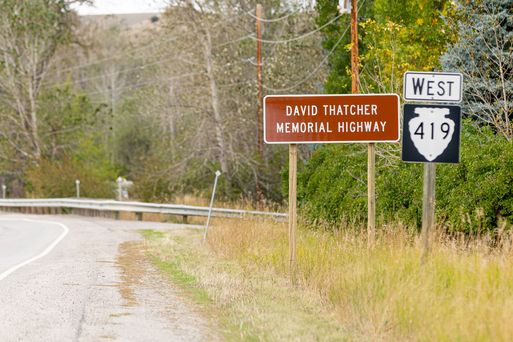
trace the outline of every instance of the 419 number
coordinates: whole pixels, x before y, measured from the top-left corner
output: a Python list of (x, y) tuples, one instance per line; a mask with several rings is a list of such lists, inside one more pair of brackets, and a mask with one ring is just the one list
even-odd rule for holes
[[(435, 123), (430, 123), (427, 127), (427, 131), (429, 132), (425, 132), (425, 127), (424, 122), (421, 122), (417, 128), (415, 129), (414, 134), (420, 136), (420, 139), (424, 139), (425, 134), (429, 134), (431, 140), (435, 140)], [(450, 133), (450, 125), (445, 122), (440, 125), (440, 130), (442, 133), (442, 139), (445, 139), (444, 140), (448, 138)]]

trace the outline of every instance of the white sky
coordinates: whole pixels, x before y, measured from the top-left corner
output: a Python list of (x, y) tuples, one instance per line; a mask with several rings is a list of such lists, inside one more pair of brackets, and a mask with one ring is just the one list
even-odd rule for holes
[(162, 11), (166, 6), (166, 0), (93, 0), (93, 6), (87, 5), (73, 5), (72, 7), (81, 15), (115, 14), (137, 13), (158, 12)]

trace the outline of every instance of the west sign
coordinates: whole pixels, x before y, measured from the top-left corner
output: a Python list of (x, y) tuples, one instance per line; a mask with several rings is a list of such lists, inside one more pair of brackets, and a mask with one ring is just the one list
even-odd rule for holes
[(403, 98), (407, 101), (438, 102), (448, 102), (459, 103), (462, 99), (462, 84), (463, 76), (459, 73), (418, 72), (406, 72), (403, 79), (404, 83), (403, 89), (404, 89)]
[(399, 96), (395, 94), (358, 94), (356, 95), (269, 95), (264, 98), (264, 141), (269, 144), (324, 143), (395, 142), (399, 140), (399, 119), (400, 115), (399, 102)]

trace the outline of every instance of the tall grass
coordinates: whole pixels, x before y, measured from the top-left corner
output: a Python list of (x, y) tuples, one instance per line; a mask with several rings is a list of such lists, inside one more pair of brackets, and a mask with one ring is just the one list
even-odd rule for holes
[[(364, 234), (346, 230), (335, 232), (301, 229), (298, 236), (296, 286), (318, 293), (326, 307), (333, 311), (352, 339), (358, 340), (459, 341), (487, 340), (494, 341), (513, 341), (513, 252), (511, 235), (503, 232), (499, 237), (468, 239), (436, 234), (432, 240), (431, 249), (427, 261), (421, 262), (421, 250), (418, 234), (398, 225), (381, 230), (377, 235), (373, 244), (369, 245)], [(209, 236), (209, 244), (218, 257), (237, 261), (244, 267), (274, 272), (284, 276), (288, 275), (288, 254), (287, 229), (285, 224), (262, 220), (233, 221), (217, 221)]]

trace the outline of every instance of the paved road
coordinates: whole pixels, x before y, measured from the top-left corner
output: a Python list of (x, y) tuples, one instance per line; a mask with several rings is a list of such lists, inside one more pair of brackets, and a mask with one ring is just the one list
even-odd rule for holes
[(208, 320), (204, 319), (191, 305), (184, 301), (168, 282), (145, 260), (132, 242), (140, 239), (139, 228), (176, 229), (176, 225), (136, 222), (129, 222), (77, 217), (0, 215), (0, 341), (190, 341), (219, 340), (218, 336)]

